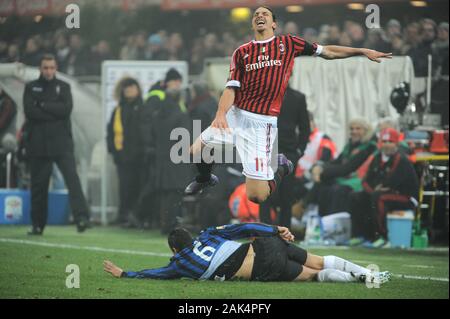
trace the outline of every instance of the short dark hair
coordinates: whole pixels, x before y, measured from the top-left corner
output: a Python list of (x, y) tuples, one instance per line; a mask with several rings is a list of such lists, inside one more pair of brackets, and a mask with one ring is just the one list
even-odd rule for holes
[(168, 243), (169, 247), (173, 250), (174, 249), (178, 252), (185, 248), (190, 246), (192, 244), (193, 240), (193, 239), (189, 231), (184, 228), (176, 228), (170, 232), (168, 236)]
[[(273, 19), (274, 22), (276, 22), (276, 15), (274, 13), (272, 8), (268, 6), (264, 6), (264, 5), (262, 6), (257, 7), (260, 8), (264, 8), (271, 12)], [(257, 10), (256, 8), (255, 12)]]
[(39, 65), (41, 65), (43, 61), (47, 61), (52, 60), (56, 62), (56, 58), (53, 54), (47, 53), (46, 53), (41, 56)]

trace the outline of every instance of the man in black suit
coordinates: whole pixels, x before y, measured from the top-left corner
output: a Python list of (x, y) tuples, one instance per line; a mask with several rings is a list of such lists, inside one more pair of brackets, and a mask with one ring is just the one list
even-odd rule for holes
[(47, 221), (48, 197), (48, 188), (54, 162), (57, 165), (63, 176), (69, 192), (69, 198), (72, 211), (77, 227), (78, 232), (83, 232), (89, 225), (89, 210), (76, 169), (74, 154), (74, 145), (72, 136), (70, 116), (73, 106), (70, 84), (56, 78), (57, 63), (54, 56), (45, 54), (41, 59), (40, 64), (40, 77), (36, 80), (29, 82), (25, 88), (23, 102), (26, 120), (26, 147), (29, 160), (31, 177), (31, 210), (32, 228), (29, 235), (42, 235)]

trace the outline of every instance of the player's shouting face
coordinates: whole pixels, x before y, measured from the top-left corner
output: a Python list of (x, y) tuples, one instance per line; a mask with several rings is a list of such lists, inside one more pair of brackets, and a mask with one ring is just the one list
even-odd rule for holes
[(259, 7), (259, 8), (255, 10), (252, 21), (252, 26), (254, 31), (262, 33), (268, 30), (273, 31), (271, 30), (275, 30), (276, 26), (276, 22), (274, 20), (272, 12), (267, 8), (263, 7)]

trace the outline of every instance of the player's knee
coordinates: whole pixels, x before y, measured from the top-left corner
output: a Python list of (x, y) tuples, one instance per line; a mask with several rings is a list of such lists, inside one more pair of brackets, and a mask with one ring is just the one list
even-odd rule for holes
[(306, 265), (311, 268), (313, 269), (320, 270), (324, 269), (324, 258), (321, 256), (319, 256), (311, 254), (308, 253), (307, 258), (305, 264)]

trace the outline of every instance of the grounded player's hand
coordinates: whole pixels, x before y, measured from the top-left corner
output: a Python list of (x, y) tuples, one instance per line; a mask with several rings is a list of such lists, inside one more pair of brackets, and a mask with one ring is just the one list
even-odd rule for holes
[(295, 237), (294, 236), (289, 230), (287, 227), (279, 226), (278, 225), (278, 230), (280, 237), (286, 241), (290, 242), (294, 241)]
[(221, 115), (217, 114), (211, 125), (211, 127), (225, 130), (229, 130), (228, 124), (225, 115)]
[(115, 265), (110, 261), (108, 260), (106, 260), (103, 262), (104, 270), (105, 271), (112, 274), (115, 277), (120, 278), (123, 272), (123, 270)]
[(372, 61), (379, 63), (380, 63), (382, 58), (391, 59), (392, 57), (392, 53), (385, 53), (374, 50), (368, 49), (363, 49), (363, 53), (366, 57)]

